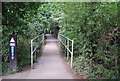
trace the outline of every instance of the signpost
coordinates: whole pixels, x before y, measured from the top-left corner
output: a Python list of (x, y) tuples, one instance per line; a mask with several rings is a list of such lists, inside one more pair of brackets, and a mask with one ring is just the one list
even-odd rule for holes
[(10, 64), (12, 71), (16, 71), (17, 67), (16, 56), (16, 39), (15, 41), (16, 36), (15, 35), (11, 35), (10, 40), (10, 60), (11, 66)]

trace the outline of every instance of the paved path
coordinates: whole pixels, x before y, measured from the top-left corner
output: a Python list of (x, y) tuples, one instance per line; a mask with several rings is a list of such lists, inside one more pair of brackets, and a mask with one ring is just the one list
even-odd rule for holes
[(9, 75), (2, 78), (5, 79), (3, 78), (11, 79), (74, 79), (73, 75), (72, 74), (72, 73), (67, 70), (66, 65), (63, 60), (63, 58), (60, 54), (60, 51), (57, 45), (57, 39), (53, 38), (50, 34), (46, 34), (47, 39), (46, 41), (46, 45), (44, 46), (42, 55), (38, 61), (39, 62), (35, 65), (35, 69), (31, 70), (29, 70), (19, 73), (11, 75)]

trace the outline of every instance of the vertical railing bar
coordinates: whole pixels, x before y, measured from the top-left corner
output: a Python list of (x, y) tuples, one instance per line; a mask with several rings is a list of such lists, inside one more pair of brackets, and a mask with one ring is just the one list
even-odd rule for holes
[(44, 44), (45, 37), (43, 33), (43, 35), (43, 46)]
[(35, 60), (36, 62), (37, 55), (36, 54), (36, 50), (35, 52)]
[(33, 67), (33, 40), (31, 40), (31, 70)]
[[(63, 49), (63, 47), (64, 45), (67, 50), (67, 51), (65, 49), (65, 52), (67, 52), (67, 60), (69, 59), (69, 51), (71, 55), (71, 64), (70, 62), (71, 66), (72, 69), (73, 65), (73, 53), (74, 47), (73, 49), (74, 45), (74, 40), (72, 40), (60, 34), (59, 33), (58, 38), (59, 40), (62, 45), (61, 45)], [(70, 50), (70, 46), (69, 43), (72, 42), (72, 48)], [(66, 40), (65, 41), (65, 39), (66, 39)], [(65, 54), (66, 54), (66, 53), (65, 53)]]
[(71, 59), (71, 69), (73, 66), (73, 46), (74, 48), (73, 44), (74, 46), (74, 41), (72, 39), (72, 48)]
[[(35, 67), (33, 66), (33, 61), (34, 59), (33, 59), (33, 54), (34, 54), (34, 52), (35, 52), (35, 59), (37, 55), (36, 55), (36, 48), (35, 51), (33, 50), (35, 48), (33, 47), (33, 43), (35, 47), (39, 47), (40, 44), (40, 41), (42, 42), (44, 42), (44, 35), (40, 35), (36, 37), (31, 40), (31, 69), (33, 69)], [(36, 42), (34, 43), (34, 42)], [(41, 40), (40, 39), (41, 39)], [(34, 41), (35, 40), (35, 41)]]
[[(69, 58), (69, 51), (67, 49), (67, 61)], [(67, 45), (69, 50), (69, 40), (67, 40)]]
[[(65, 53), (65, 57), (66, 55), (66, 48), (64, 46)], [(66, 39), (64, 39), (64, 42), (66, 46)]]

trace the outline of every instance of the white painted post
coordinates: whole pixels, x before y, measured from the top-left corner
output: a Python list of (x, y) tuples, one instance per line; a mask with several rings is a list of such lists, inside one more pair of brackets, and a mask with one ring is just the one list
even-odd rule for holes
[[(35, 58), (37, 58), (37, 57), (36, 53), (37, 49), (42, 42), (43, 42), (44, 45), (44, 34), (42, 35), (40, 35), (36, 37), (31, 40), (31, 69), (35, 68), (34, 67), (34, 62), (33, 64), (34, 58), (33, 59), (34, 56), (33, 55), (35, 51)], [(34, 50), (33, 45), (34, 43), (35, 48)], [(40, 39), (41, 39), (41, 40), (40, 41)]]
[(44, 45), (45, 35), (43, 33), (43, 40), (42, 38), (43, 42), (43, 46)]
[(58, 35), (58, 40), (59, 46), (60, 48), (60, 42), (59, 33)]
[(35, 62), (37, 58), (37, 54), (35, 50), (35, 58), (34, 56), (35, 60)]
[[(38, 39), (35, 40), (36, 46), (40, 44), (38, 44)], [(33, 60), (35, 58), (35, 61), (37, 57), (36, 56), (36, 50), (35, 52), (35, 56), (34, 55)]]
[(73, 66), (73, 49), (74, 41), (72, 39), (72, 47), (71, 58), (71, 69)]
[(32, 43), (33, 45), (33, 40), (31, 40), (31, 70), (33, 67), (33, 46)]
[[(65, 50), (64, 48), (65, 52), (65, 57), (67, 53), (66, 54), (67, 50), (64, 46)], [(63, 40), (65, 41), (65, 44), (67, 47), (66, 43), (67, 39)]]
[[(69, 51), (67, 49), (67, 61), (69, 58)], [(69, 50), (69, 40), (67, 40), (67, 46)]]
[(59, 35), (58, 39), (59, 37), (59, 42), (60, 48), (62, 48), (60, 36), (60, 33)]

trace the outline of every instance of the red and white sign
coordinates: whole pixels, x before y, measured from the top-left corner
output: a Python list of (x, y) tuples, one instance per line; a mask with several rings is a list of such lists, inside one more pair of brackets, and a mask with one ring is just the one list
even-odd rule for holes
[(10, 41), (10, 43), (15, 43), (15, 41), (13, 37), (12, 37)]
[(15, 41), (13, 37), (12, 37), (10, 41), (10, 46), (15, 46)]
[(15, 43), (10, 43), (10, 46), (15, 46)]

